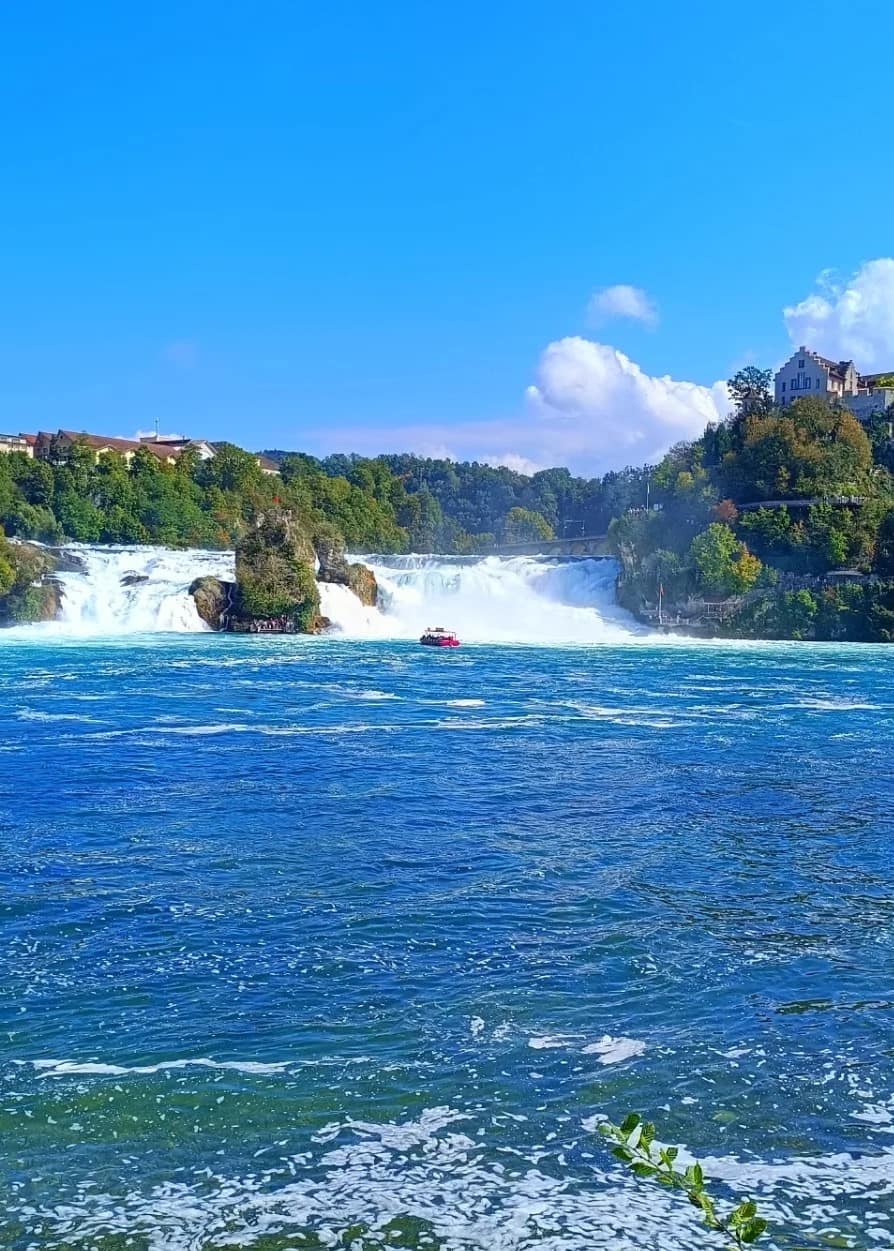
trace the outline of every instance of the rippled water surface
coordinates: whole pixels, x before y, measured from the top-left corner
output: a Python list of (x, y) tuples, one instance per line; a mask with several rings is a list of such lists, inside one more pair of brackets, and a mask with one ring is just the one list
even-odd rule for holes
[(662, 1136), (697, 1153), (720, 1184), (756, 1193), (776, 1220), (810, 1245), (890, 1246), (894, 1187), (894, 978), (891, 725), (894, 652), (874, 648), (654, 646), (559, 649), (472, 647), (447, 655), (400, 643), (194, 636), (88, 641), (5, 639), (0, 646), (0, 826), (1, 869), (3, 1246), (190, 1250), (321, 1246), (581, 1249), (701, 1246), (686, 1203), (623, 1176), (593, 1131), (597, 1117), (641, 1109), (660, 1123)]

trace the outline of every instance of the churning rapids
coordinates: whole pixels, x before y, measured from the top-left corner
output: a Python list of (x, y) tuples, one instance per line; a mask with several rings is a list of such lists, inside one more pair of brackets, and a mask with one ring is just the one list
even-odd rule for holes
[[(894, 779), (890, 766), (894, 652), (879, 646), (705, 643), (638, 633), (615, 605), (612, 562), (423, 557), (368, 558), (382, 587), (381, 610), (367, 611), (344, 587), (320, 587), (333, 632), (326, 639), (204, 634), (187, 589), (200, 573), (232, 578), (232, 554), (82, 547), (64, 575), (63, 620), (0, 632), (0, 1188), (0, 1247), (31, 1251), (681, 1251), (707, 1245), (695, 1211), (678, 1196), (626, 1175), (596, 1133), (599, 1119), (638, 1110), (658, 1120), (660, 1137), (699, 1157), (722, 1203), (753, 1195), (775, 1228), (765, 1248), (894, 1246), (894, 1084), (892, 1014)], [(427, 624), (447, 625), (477, 645), (443, 654), (407, 642)]]
[[(320, 583), (321, 606), (335, 633), (350, 638), (400, 639), (418, 636), (428, 625), (441, 624), (458, 632), (465, 642), (578, 643), (620, 643), (642, 634), (633, 619), (615, 604), (616, 567), (613, 561), (596, 559), (562, 560), (524, 556), (509, 558), (412, 555), (361, 557), (373, 569), (380, 587), (380, 607), (366, 608), (347, 587)], [(197, 576), (212, 575), (225, 580), (233, 577), (233, 553), (141, 547), (77, 547), (70, 550), (82, 568), (60, 574), (64, 594), (61, 619), (49, 628), (72, 634), (111, 635), (157, 632), (197, 632), (205, 629), (187, 589)]]

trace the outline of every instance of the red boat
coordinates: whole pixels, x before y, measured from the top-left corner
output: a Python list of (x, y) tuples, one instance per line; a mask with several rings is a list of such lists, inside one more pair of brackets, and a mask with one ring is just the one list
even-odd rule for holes
[(460, 647), (460, 641), (455, 633), (446, 630), (441, 626), (427, 628), (419, 640), (422, 645), (434, 647)]

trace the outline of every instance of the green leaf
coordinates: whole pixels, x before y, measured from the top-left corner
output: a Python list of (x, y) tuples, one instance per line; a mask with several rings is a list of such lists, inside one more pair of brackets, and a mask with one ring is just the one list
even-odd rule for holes
[(636, 1162), (631, 1166), (631, 1170), (636, 1177), (643, 1178), (654, 1176), (658, 1171), (655, 1166), (644, 1162)]
[(628, 1137), (639, 1126), (641, 1119), (639, 1115), (635, 1113), (630, 1113), (622, 1122), (620, 1126), (621, 1133)]
[(745, 1243), (753, 1243), (765, 1232), (768, 1226), (768, 1222), (762, 1218), (756, 1217), (747, 1223), (740, 1232), (741, 1240)]
[(642, 1125), (638, 1146), (647, 1153), (654, 1139), (655, 1135), (655, 1125), (647, 1122)]
[(627, 1146), (618, 1146), (613, 1149), (612, 1154), (618, 1159), (626, 1163), (630, 1163), (634, 1158), (633, 1153)]
[(666, 1158), (667, 1162), (671, 1164), (675, 1161), (679, 1153), (679, 1148), (671, 1146), (663, 1150), (662, 1154), (663, 1158)]

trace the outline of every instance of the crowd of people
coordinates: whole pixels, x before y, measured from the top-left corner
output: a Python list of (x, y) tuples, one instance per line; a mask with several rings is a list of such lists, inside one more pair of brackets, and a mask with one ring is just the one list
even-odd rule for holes
[(285, 615), (269, 618), (256, 618), (251, 621), (248, 627), (248, 633), (294, 633), (298, 632), (295, 620)]

